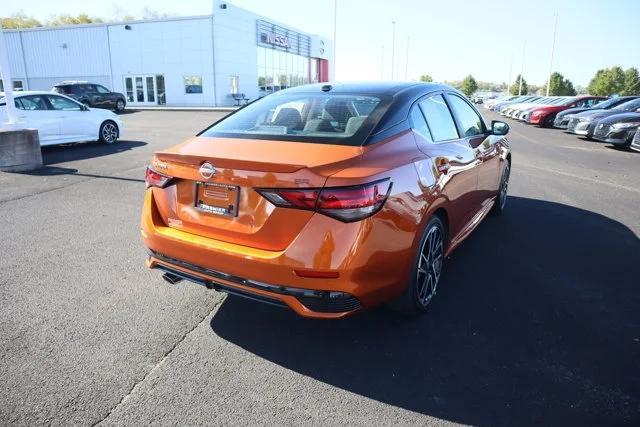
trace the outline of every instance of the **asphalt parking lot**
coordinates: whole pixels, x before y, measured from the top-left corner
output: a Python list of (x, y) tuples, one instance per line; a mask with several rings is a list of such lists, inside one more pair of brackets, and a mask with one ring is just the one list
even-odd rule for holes
[[(417, 320), (402, 319), (383, 309), (335, 322), (300, 319), (289, 311), (229, 297), (189, 284), (170, 286), (144, 267), (145, 252), (140, 242), (138, 223), (144, 188), (144, 167), (154, 151), (183, 140), (219, 117), (221, 112), (144, 112), (123, 114), (127, 134), (114, 147), (94, 144), (42, 149), (46, 168), (27, 174), (0, 173), (0, 303), (0, 424), (245, 424), (419, 424), (534, 425), (557, 424), (609, 425), (640, 424), (640, 153), (621, 151), (554, 130), (535, 128), (510, 121), (513, 163), (508, 210), (502, 218), (488, 218), (448, 261), (444, 281), (429, 313)], [(488, 120), (497, 116), (480, 109)]]

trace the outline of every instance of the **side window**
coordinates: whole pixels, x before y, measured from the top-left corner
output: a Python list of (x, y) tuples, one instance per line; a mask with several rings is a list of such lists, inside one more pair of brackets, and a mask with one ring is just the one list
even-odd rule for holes
[(428, 124), (433, 140), (437, 142), (459, 138), (459, 136), (451, 113), (442, 95), (435, 95), (418, 102), (421, 108)]
[(459, 97), (452, 94), (449, 98), (453, 109), (462, 126), (465, 137), (470, 137), (482, 134), (484, 133), (484, 128), (482, 119), (470, 105)]
[(48, 109), (45, 99), (44, 101), (44, 96), (38, 95), (32, 95), (28, 96), (20, 97), (20, 104), (19, 108), (23, 110), (33, 111), (38, 110), (46, 110)]
[(73, 111), (81, 111), (81, 106), (75, 102), (60, 96), (48, 95), (49, 102), (54, 110)]
[(411, 110), (410, 115), (411, 125), (412, 129), (422, 137), (429, 142), (433, 142), (431, 134), (420, 108), (416, 104)]
[(98, 93), (105, 94), (107, 94), (111, 92), (104, 87), (99, 85), (95, 85), (95, 87)]

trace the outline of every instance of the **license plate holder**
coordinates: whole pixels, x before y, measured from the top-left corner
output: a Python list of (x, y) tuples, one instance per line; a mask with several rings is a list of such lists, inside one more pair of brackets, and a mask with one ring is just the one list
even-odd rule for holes
[(196, 182), (196, 193), (195, 208), (203, 212), (219, 216), (234, 217), (238, 216), (238, 208), (240, 188), (237, 186), (215, 183), (201, 182)]

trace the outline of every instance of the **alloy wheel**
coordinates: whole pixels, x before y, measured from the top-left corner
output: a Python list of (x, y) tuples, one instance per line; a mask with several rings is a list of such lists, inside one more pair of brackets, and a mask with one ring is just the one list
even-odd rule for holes
[(444, 254), (443, 232), (441, 228), (438, 224), (433, 224), (428, 231), (421, 250), (417, 271), (417, 295), (418, 303), (423, 307), (428, 305), (436, 293), (443, 266)]
[(113, 143), (117, 140), (118, 132), (116, 125), (112, 123), (107, 123), (103, 125), (102, 132), (102, 136), (105, 143), (109, 144)]
[(501, 210), (505, 208), (507, 198), (508, 188), (509, 181), (510, 167), (509, 163), (507, 163), (504, 170), (501, 184), (500, 188), (499, 201)]
[(116, 110), (119, 111), (123, 111), (125, 107), (124, 104), (125, 103), (121, 100), (118, 100), (116, 104)]

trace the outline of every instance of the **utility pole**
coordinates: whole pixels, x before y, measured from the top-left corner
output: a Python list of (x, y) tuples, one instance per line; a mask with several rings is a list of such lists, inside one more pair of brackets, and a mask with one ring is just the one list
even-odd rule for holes
[(395, 63), (395, 21), (392, 21), (392, 42), (391, 63), (391, 80), (394, 80)]
[(334, 0), (334, 18), (333, 41), (333, 76), (332, 80), (336, 80), (336, 68), (337, 64), (336, 61), (337, 53), (336, 55), (337, 49), (337, 5), (338, 1)]
[(523, 51), (522, 58), (521, 69), (519, 85), (519, 90), (518, 95), (520, 96), (522, 93), (523, 80), (523, 76), (525, 57), (526, 45), (526, 41), (525, 39), (523, 46)]
[(410, 38), (408, 35), (407, 40), (406, 50), (405, 73), (405, 80), (408, 81), (408, 70), (409, 56), (409, 52)]
[(550, 87), (553, 63), (555, 46), (556, 42), (557, 26), (558, 18), (558, 14), (556, 11), (554, 24), (553, 39), (550, 60), (549, 72), (549, 76), (547, 84), (546, 95), (548, 98), (550, 91)]

